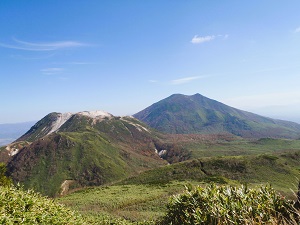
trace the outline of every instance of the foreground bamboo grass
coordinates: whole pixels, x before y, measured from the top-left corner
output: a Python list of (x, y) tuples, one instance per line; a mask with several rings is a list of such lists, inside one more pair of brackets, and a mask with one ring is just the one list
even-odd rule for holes
[(37, 193), (31, 190), (24, 190), (18, 186), (9, 185), (5, 186), (0, 186), (0, 224), (75, 224), (81, 225), (83, 224), (87, 224), (83, 217), (76, 212), (68, 208), (63, 205), (56, 202), (52, 199), (44, 197)]
[(244, 225), (265, 224), (274, 224), (295, 225), (300, 223), (300, 214), (294, 207), (294, 202), (286, 199), (282, 196), (276, 193), (274, 189), (269, 186), (261, 187), (257, 189), (251, 189), (246, 186), (237, 187), (229, 186), (219, 186), (212, 184), (204, 188), (199, 186), (195, 188), (187, 187), (185, 193), (172, 197), (167, 207), (168, 209), (165, 217), (160, 222), (160, 224), (202, 224), (219, 225), (223, 224), (234, 225), (246, 224)]
[(183, 193), (171, 197), (167, 207), (166, 213), (161, 217), (154, 220), (138, 221), (133, 222), (128, 220), (107, 215), (88, 216), (79, 214), (76, 210), (72, 210), (62, 204), (57, 203), (56, 200), (45, 197), (31, 190), (25, 190), (21, 187), (12, 185), (0, 186), (0, 224), (104, 224), (113, 224), (117, 225), (121, 224), (160, 225), (198, 224), (209, 225), (258, 225), (262, 224), (275, 225), (295, 225), (300, 223), (300, 214), (294, 207), (294, 201), (286, 199), (280, 195), (269, 185), (258, 188), (249, 188), (246, 186), (237, 186), (209, 184), (205, 186), (196, 186), (188, 185)]

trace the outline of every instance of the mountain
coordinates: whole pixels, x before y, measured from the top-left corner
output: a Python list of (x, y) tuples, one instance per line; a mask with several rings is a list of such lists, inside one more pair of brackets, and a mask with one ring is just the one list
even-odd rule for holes
[(3, 146), (8, 144), (12, 142), (18, 138), (26, 132), (35, 122), (25, 122), (21, 123), (14, 123), (0, 124), (0, 146)]
[(281, 138), (300, 138), (300, 125), (296, 123), (268, 118), (234, 108), (217, 101), (208, 98), (199, 94), (197, 94), (190, 96), (179, 94), (174, 94), (167, 98), (160, 101), (133, 115), (136, 118), (144, 122), (151, 127), (165, 133), (189, 134), (194, 133), (230, 133), (239, 136), (250, 138), (260, 138), (264, 137)]
[[(6, 151), (9, 147), (2, 151), (11, 153), (11, 157), (7, 165), (8, 173), (15, 182), (20, 182), (27, 188), (32, 188), (44, 194), (51, 196), (55, 196), (63, 191), (65, 192), (70, 188), (75, 188), (87, 186), (99, 185), (116, 181), (134, 175), (141, 171), (168, 164), (165, 160), (161, 159), (155, 151), (157, 143), (160, 139), (157, 133), (133, 117), (116, 117), (108, 113), (100, 111), (89, 111), (91, 112), (69, 113), (51, 113), (46, 116), (35, 124), (31, 129), (17, 140), (11, 147), (10, 151)], [(23, 143), (20, 149), (13, 148), (20, 143)]]

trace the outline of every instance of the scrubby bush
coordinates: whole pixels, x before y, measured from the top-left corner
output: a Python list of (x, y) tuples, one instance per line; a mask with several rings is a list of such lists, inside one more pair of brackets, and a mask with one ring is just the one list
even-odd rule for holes
[(276, 193), (274, 189), (269, 186), (262, 187), (257, 189), (251, 189), (246, 186), (239, 187), (227, 186), (218, 186), (214, 184), (211, 184), (206, 187), (186, 188), (186, 191), (182, 194), (172, 197), (167, 207), (167, 213), (159, 222), (159, 224), (171, 224), (175, 225), (194, 224), (206, 224), (213, 225), (234, 224), (238, 225), (243, 224), (299, 224), (300, 215), (293, 206), (293, 201), (287, 200), (282, 196)]
[(61, 204), (57, 203), (52, 199), (44, 197), (37, 193), (31, 190), (24, 191), (22, 188), (11, 185), (9, 186), (0, 186), (0, 224), (81, 224), (87, 224), (85, 220), (81, 216), (75, 212), (67, 208)]

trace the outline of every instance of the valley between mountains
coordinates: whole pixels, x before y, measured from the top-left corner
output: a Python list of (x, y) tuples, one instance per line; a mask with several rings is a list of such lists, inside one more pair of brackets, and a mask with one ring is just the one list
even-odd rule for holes
[(25, 189), (32, 189), (50, 197), (57, 197), (59, 201), (78, 211), (89, 218), (95, 219), (100, 216), (129, 221), (154, 220), (163, 215), (169, 196), (181, 192), (186, 184), (203, 185), (210, 183), (239, 185), (246, 184), (253, 186), (270, 183), (277, 191), (294, 200), (292, 189), (296, 190), (300, 169), (300, 125), (296, 123), (268, 118), (234, 108), (199, 94), (191, 95), (174, 94), (131, 116), (117, 116), (101, 111), (87, 111), (76, 113), (50, 113), (35, 124), (24, 134), (12, 143), (0, 148), (0, 162), (5, 164), (8, 176), (16, 183), (22, 184)]

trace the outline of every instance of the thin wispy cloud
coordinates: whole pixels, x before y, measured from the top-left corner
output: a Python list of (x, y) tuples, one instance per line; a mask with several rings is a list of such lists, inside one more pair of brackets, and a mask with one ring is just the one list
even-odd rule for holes
[(74, 41), (67, 41), (47, 42), (40, 42), (42, 43), (34, 42), (28, 42), (16, 39), (17, 38), (13, 38), (14, 43), (12, 44), (0, 43), (0, 47), (8, 48), (13, 49), (28, 51), (51, 51), (63, 49), (71, 48), (88, 46), (88, 44), (80, 42)]
[(171, 83), (173, 85), (178, 85), (188, 83), (195, 80), (206, 78), (208, 76), (192, 76), (190, 77), (186, 77), (178, 79), (172, 80)]
[(101, 64), (97, 62), (92, 62), (78, 61), (74, 61), (72, 62), (60, 63), (62, 64), (77, 65), (92, 65)]
[(71, 62), (68, 64), (75, 65), (91, 65), (96, 64), (98, 63), (92, 62)]
[(45, 59), (50, 58), (56, 55), (56, 53), (48, 54), (44, 53), (46, 54), (43, 53), (43, 55), (35, 57), (26, 57), (22, 55), (10, 55), (11, 58), (23, 60), (34, 60)]
[(195, 35), (190, 42), (193, 44), (201, 44), (207, 42), (212, 41), (217, 38), (229, 39), (229, 35), (227, 34), (224, 35), (220, 34), (219, 35), (215, 35), (201, 36)]
[(64, 71), (64, 68), (44, 68), (46, 69), (42, 69), (41, 72), (46, 75), (49, 75), (58, 74)]
[(215, 39), (215, 35), (207, 36), (201, 36), (203, 37), (196, 35), (192, 38), (191, 43), (196, 44), (200, 44), (202, 43), (211, 41)]
[(149, 80), (150, 83), (158, 83), (158, 80)]
[(300, 31), (300, 27), (296, 28), (294, 31), (295, 33), (299, 33)]

